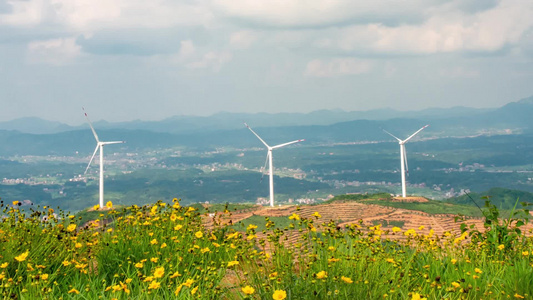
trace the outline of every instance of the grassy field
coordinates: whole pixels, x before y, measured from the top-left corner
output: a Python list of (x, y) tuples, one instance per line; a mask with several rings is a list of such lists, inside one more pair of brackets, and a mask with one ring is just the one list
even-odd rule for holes
[[(211, 224), (206, 216), (193, 207), (182, 207), (176, 198), (170, 205), (160, 202), (140, 207), (132, 206), (92, 212), (98, 219), (86, 228), (79, 228), (80, 219), (89, 215), (74, 216), (48, 208), (34, 209), (31, 214), (22, 214), (17, 203), (2, 204), (3, 216), (0, 225), (0, 293), (3, 299), (299, 299), (527, 299), (533, 298), (533, 242), (530, 232), (519, 231), (522, 219), (519, 215), (513, 220), (490, 219), (491, 223), (485, 232), (466, 227), (461, 231), (437, 235), (430, 231), (426, 235), (418, 228), (384, 230), (379, 224), (364, 226), (356, 223), (342, 228), (334, 221), (323, 220), (318, 212), (307, 218), (294, 213), (287, 217), (252, 217), (232, 226)], [(218, 216), (224, 218), (229, 211)]]

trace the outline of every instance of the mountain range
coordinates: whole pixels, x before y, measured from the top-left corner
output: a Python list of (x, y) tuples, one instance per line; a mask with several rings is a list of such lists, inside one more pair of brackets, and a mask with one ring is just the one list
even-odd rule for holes
[[(431, 124), (419, 137), (424, 139), (502, 134), (533, 134), (533, 96), (495, 109), (478, 109), (457, 107), (448, 109), (428, 109), (416, 112), (400, 112), (392, 110), (377, 110), (364, 112), (318, 111), (306, 114), (249, 114), (221, 113), (208, 117), (195, 117), (187, 116), (175, 117), (156, 122), (138, 121), (114, 123), (102, 121), (93, 124), (102, 140), (124, 140), (128, 143), (121, 146), (129, 151), (185, 146), (194, 148), (237, 147), (248, 147), (261, 146), (260, 142), (250, 136), (250, 132), (242, 125), (245, 120), (269, 143), (276, 144), (298, 139), (306, 139), (306, 143), (317, 144), (345, 143), (393, 140), (382, 132), (382, 128), (391, 132), (399, 137), (406, 136), (426, 124)], [(94, 148), (94, 139), (87, 125), (75, 127), (36, 118), (25, 118), (0, 123), (0, 156), (19, 155), (70, 155), (78, 151), (85, 154)]]

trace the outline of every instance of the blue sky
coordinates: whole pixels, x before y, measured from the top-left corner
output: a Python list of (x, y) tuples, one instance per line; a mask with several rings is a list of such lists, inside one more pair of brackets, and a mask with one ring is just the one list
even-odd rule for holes
[(497, 107), (533, 94), (533, 1), (527, 0), (401, 0), (368, 1), (314, 0), (152, 0), (0, 0), (0, 121), (32, 116), (74, 124), (83, 123), (82, 105), (87, 108), (94, 120), (123, 121), (136, 119), (157, 120), (176, 115), (209, 115), (220, 111), (241, 112), (307, 112), (320, 109), (364, 110), (388, 107), (401, 110), (417, 110), (429, 107), (471, 106), (476, 107)]

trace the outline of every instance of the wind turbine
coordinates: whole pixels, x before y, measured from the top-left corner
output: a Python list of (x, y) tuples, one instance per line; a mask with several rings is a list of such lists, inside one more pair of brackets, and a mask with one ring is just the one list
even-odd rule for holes
[(405, 147), (405, 143), (406, 143), (417, 134), (421, 131), (429, 126), (430, 125), (425, 125), (425, 126), (421, 128), (406, 139), (402, 140), (395, 136), (389, 132), (383, 129), (383, 131), (398, 140), (400, 147), (401, 169), (402, 192), (402, 197), (406, 197), (406, 184), (405, 177), (406, 169), (408, 170), (407, 157)]
[(267, 162), (269, 165), (269, 173), (270, 195), (270, 206), (273, 207), (274, 205), (274, 194), (273, 173), (272, 150), (286, 146), (292, 144), (300, 142), (305, 141), (304, 139), (297, 140), (286, 143), (281, 144), (274, 146), (270, 146), (257, 134), (249, 127), (247, 123), (243, 123), (268, 149), (265, 164), (262, 170), (263, 170), (264, 173), (264, 168), (265, 170)]
[(88, 117), (87, 113), (84, 113), (87, 120), (90, 126), (97, 143), (95, 150), (85, 171), (84, 174), (86, 174), (98, 150), (99, 150), (100, 159), (100, 163), (99, 194), (99, 202), (100, 208), (104, 208), (104, 166), (103, 153), (103, 149), (105, 145), (125, 143), (124, 141), (120, 141), (102, 142), (100, 141), (96, 132), (91, 122)]

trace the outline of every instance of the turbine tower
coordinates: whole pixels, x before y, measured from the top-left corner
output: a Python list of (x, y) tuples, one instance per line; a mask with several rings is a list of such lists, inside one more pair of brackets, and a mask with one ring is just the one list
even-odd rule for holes
[(274, 192), (273, 173), (273, 169), (272, 150), (286, 146), (292, 144), (300, 142), (305, 141), (304, 139), (297, 140), (282, 144), (270, 147), (264, 140), (249, 127), (247, 123), (243, 123), (267, 148), (267, 155), (264, 167), (263, 168), (263, 173), (267, 163), (269, 164), (269, 175), (270, 197), (270, 206), (273, 207), (274, 205)]
[(90, 126), (97, 143), (95, 150), (86, 169), (84, 174), (86, 174), (98, 150), (99, 150), (100, 159), (100, 163), (99, 194), (99, 202), (100, 208), (104, 208), (104, 167), (103, 152), (103, 148), (105, 145), (125, 143), (124, 141), (120, 141), (102, 142), (100, 141), (96, 132), (91, 122), (88, 117), (87, 113), (84, 114)]
[(401, 170), (402, 194), (402, 197), (406, 197), (406, 183), (405, 176), (406, 170), (408, 173), (407, 154), (406, 156), (405, 143), (406, 143), (421, 131), (429, 126), (430, 125), (425, 125), (425, 126), (421, 128), (406, 139), (402, 140), (385, 130), (382, 130), (386, 133), (398, 140), (400, 147)]

